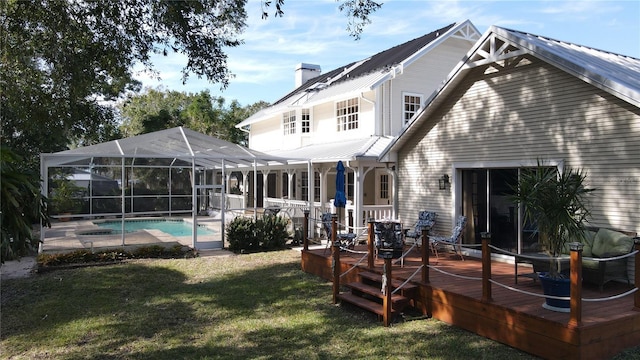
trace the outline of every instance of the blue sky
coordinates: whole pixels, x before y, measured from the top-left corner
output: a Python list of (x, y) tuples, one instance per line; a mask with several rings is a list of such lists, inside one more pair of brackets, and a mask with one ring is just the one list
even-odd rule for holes
[(183, 86), (180, 72), (187, 59), (180, 55), (154, 58), (154, 64), (162, 79), (158, 82), (143, 74), (137, 75), (143, 86), (185, 92), (198, 92), (208, 89), (212, 95), (221, 96), (229, 101), (236, 99), (244, 106), (261, 100), (272, 102), (294, 89), (294, 72), (296, 64), (303, 62), (320, 65), (323, 73), (415, 38), (452, 23), (469, 19), (483, 34), (492, 24), (634, 57), (640, 58), (640, 1), (553, 0), (537, 1), (498, 0), (494, 1), (463, 1), (381, 0), (385, 4), (371, 17), (372, 23), (366, 27), (359, 41), (355, 41), (346, 31), (347, 19), (339, 10), (335, 0), (285, 0), (284, 17), (278, 18), (271, 16), (265, 20), (261, 19), (260, 0), (249, 0), (247, 6), (248, 26), (242, 37), (245, 43), (237, 48), (228, 49), (228, 67), (235, 76), (226, 90), (220, 90), (220, 84), (210, 84), (205, 80), (192, 77)]

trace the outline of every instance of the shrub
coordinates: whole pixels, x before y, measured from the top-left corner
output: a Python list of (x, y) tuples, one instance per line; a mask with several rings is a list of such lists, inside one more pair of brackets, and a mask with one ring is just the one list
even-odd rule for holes
[(237, 253), (243, 251), (255, 251), (260, 247), (255, 235), (255, 224), (251, 218), (237, 217), (227, 225), (226, 230), (227, 241), (229, 242), (229, 250)]
[(287, 220), (282, 217), (269, 215), (259, 219), (256, 223), (256, 236), (261, 243), (261, 247), (266, 250), (285, 248), (284, 247), (289, 236), (287, 229)]
[(79, 250), (67, 253), (45, 254), (38, 255), (37, 262), (40, 267), (51, 267), (75, 264), (95, 263), (121, 261), (128, 259), (151, 258), (183, 258), (196, 256), (195, 252), (191, 249), (178, 245), (168, 248), (157, 245), (138, 247), (133, 251), (113, 250), (106, 250), (94, 252), (93, 253), (88, 250)]
[(264, 251), (284, 248), (289, 235), (287, 228), (287, 220), (281, 217), (269, 215), (255, 221), (251, 218), (237, 217), (232, 222), (227, 225), (226, 230), (227, 241), (229, 242), (229, 249), (235, 253), (246, 252)]

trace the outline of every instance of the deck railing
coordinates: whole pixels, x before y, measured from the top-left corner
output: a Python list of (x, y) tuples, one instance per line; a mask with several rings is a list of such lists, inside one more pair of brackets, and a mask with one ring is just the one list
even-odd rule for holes
[[(634, 250), (628, 255), (634, 257), (634, 282), (635, 288), (625, 293), (608, 298), (598, 299), (582, 299), (582, 247), (580, 243), (570, 243), (570, 297), (557, 299), (562, 300), (569, 300), (569, 315), (568, 326), (576, 328), (582, 325), (582, 301), (601, 301), (612, 300), (623, 296), (634, 295), (634, 309), (640, 309), (640, 237), (634, 237)], [(476, 279), (482, 281), (482, 296), (481, 301), (489, 303), (493, 301), (492, 296), (492, 285), (501, 286), (513, 291), (525, 292), (509, 286), (504, 285), (492, 280), (491, 271), (491, 258), (492, 254), (491, 237), (489, 233), (482, 233), (482, 276)], [(340, 266), (340, 244), (336, 240), (336, 229), (334, 216), (333, 234), (331, 234), (333, 279), (333, 298), (336, 302), (340, 285), (340, 274), (337, 270)], [(433, 268), (440, 272), (444, 272), (429, 265), (429, 246), (421, 246), (422, 264), (419, 268), (421, 275), (420, 283), (429, 284), (429, 271)], [(370, 229), (368, 239), (368, 258), (367, 267), (371, 269), (374, 267), (374, 233), (372, 229), (373, 222), (369, 221)], [(392, 259), (385, 259), (385, 275), (391, 278), (392, 264)], [(386, 311), (383, 316), (384, 324), (388, 327), (391, 316), (391, 307), (385, 306)], [(390, 304), (393, 292), (387, 291), (385, 296), (390, 298), (384, 300), (386, 304)], [(426, 245), (429, 241), (428, 232), (424, 229), (422, 236)], [(304, 237), (303, 242), (303, 249), (308, 251), (308, 238)], [(305, 212), (305, 225), (309, 222), (308, 212)], [(531, 294), (529, 295), (549, 297), (541, 294)], [(417, 270), (413, 275), (417, 275)]]

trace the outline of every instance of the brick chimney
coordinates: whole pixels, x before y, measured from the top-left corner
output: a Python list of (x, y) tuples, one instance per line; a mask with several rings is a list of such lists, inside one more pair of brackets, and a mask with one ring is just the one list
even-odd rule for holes
[(296, 88), (302, 85), (311, 79), (320, 75), (321, 73), (321, 69), (319, 65), (309, 64), (305, 63), (301, 63), (296, 66), (295, 77), (295, 86)]

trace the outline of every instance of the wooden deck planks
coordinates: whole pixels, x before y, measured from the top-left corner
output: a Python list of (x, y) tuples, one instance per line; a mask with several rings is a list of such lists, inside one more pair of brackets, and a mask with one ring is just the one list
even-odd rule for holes
[[(417, 307), (429, 312), (433, 317), (492, 339), (545, 358), (587, 359), (608, 357), (629, 347), (640, 345), (640, 311), (634, 308), (633, 295), (606, 302), (583, 302), (582, 326), (575, 328), (568, 328), (569, 314), (550, 311), (542, 308), (543, 298), (511, 291), (492, 284), (492, 302), (482, 303), (482, 285), (480, 280), (454, 277), (429, 269), (430, 284), (420, 284), (420, 272), (411, 282), (420, 286), (417, 297)], [(525, 277), (519, 277), (516, 285), (513, 263), (492, 262), (492, 279), (505, 285), (533, 293), (542, 294), (541, 282)], [(430, 258), (431, 265), (463, 277), (480, 278), (482, 269), (480, 259), (467, 258), (463, 262), (456, 256), (441, 256), (437, 264)], [(331, 264), (327, 254), (311, 250), (302, 254), (303, 269), (329, 280), (330, 270), (320, 268)], [(583, 289), (583, 298), (601, 298), (619, 294), (631, 289), (629, 285), (618, 283), (608, 283), (602, 292), (595, 286), (586, 285)], [(398, 264), (394, 266), (392, 276), (403, 282), (421, 265), (420, 254), (416, 252), (405, 259), (403, 268)], [(341, 267), (346, 270), (362, 256), (341, 253)], [(373, 271), (382, 273), (383, 260), (376, 259)], [(530, 273), (532, 268), (521, 264), (518, 268), (518, 274)], [(366, 264), (360, 264), (364, 270)]]

